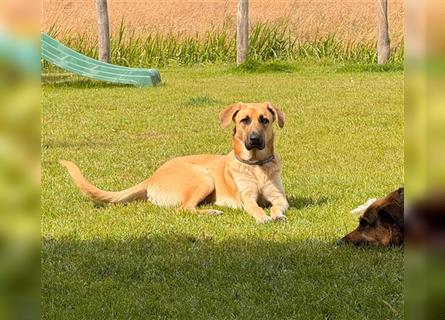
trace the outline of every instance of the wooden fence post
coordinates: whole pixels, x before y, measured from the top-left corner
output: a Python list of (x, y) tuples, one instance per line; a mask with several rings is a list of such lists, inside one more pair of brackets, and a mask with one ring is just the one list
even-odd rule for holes
[(96, 0), (96, 4), (98, 25), (98, 43), (99, 51), (98, 49), (99, 60), (105, 62), (110, 62), (110, 51), (109, 20), (108, 11), (107, 0)]
[(390, 42), (388, 30), (388, 5), (387, 0), (377, 0), (377, 64), (384, 64), (388, 62), (390, 55)]
[(247, 58), (248, 52), (248, 44), (249, 46), (248, 39), (249, 26), (248, 15), (248, 0), (238, 0), (237, 19), (237, 66), (245, 62)]

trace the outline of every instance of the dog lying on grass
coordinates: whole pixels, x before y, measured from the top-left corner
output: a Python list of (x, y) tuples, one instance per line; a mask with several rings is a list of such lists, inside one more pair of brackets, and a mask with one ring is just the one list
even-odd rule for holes
[(338, 241), (338, 244), (350, 243), (356, 245), (367, 245), (400, 246), (404, 244), (404, 188), (400, 188), (392, 192), (384, 198), (376, 200), (372, 199), (365, 204), (352, 211), (354, 213), (362, 214), (359, 221), (359, 226), (354, 230)]
[[(110, 192), (101, 190), (89, 182), (74, 163), (70, 161), (60, 160), (61, 164), (66, 167), (74, 182), (84, 194), (95, 201), (101, 203), (125, 203), (137, 200), (147, 200), (159, 206), (175, 207), (197, 213), (212, 214), (221, 214), (221, 211), (213, 209), (197, 209), (200, 204), (213, 203), (220, 206), (235, 208), (244, 208), (258, 223), (262, 223), (274, 220), (282, 220), (286, 218), (284, 214), (288, 206), (281, 180), (281, 165), (274, 149), (274, 140), (273, 123), (277, 122), (279, 127), (283, 127), (285, 122), (285, 116), (283, 112), (269, 102), (263, 103), (238, 103), (225, 108), (220, 114), (220, 121), (222, 128), (227, 128), (233, 120), (235, 124), (232, 140), (233, 150), (227, 155), (193, 155), (173, 159), (165, 163), (149, 178), (137, 185), (122, 191)], [(263, 209), (265, 205), (271, 205), (269, 216)]]

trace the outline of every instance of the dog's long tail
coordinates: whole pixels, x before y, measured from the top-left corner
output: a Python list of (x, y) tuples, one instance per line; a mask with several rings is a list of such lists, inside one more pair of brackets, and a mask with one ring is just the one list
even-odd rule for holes
[(121, 191), (115, 192), (104, 191), (98, 188), (88, 181), (82, 174), (79, 168), (72, 161), (60, 160), (59, 163), (65, 167), (66, 167), (70, 175), (74, 182), (77, 186), (85, 195), (93, 200), (93, 201), (101, 203), (125, 203), (138, 200), (147, 200), (147, 193), (146, 189), (148, 184), (148, 180), (127, 189)]

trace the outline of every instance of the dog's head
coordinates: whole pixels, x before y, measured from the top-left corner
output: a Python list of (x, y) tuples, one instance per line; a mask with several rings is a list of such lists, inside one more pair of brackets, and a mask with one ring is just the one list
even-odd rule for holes
[(354, 230), (338, 241), (339, 244), (350, 243), (356, 245), (368, 245), (366, 244), (389, 246), (389, 245), (398, 246), (402, 245), (404, 241), (404, 189), (401, 188), (393, 192), (383, 199), (379, 199), (371, 203), (367, 208), (363, 208), (364, 211), (359, 221), (359, 226)]
[(240, 155), (251, 152), (256, 153), (257, 155), (269, 153), (273, 153), (273, 143), (274, 139), (273, 124), (276, 121), (280, 127), (284, 127), (285, 117), (283, 112), (269, 102), (263, 103), (239, 103), (229, 106), (220, 113), (221, 128), (227, 128), (233, 120), (235, 124), (233, 138), (233, 145), (235, 152)]

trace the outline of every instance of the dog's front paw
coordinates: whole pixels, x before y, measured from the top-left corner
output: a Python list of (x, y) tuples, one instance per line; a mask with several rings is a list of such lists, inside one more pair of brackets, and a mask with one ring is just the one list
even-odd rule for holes
[(209, 210), (208, 214), (213, 215), (220, 215), (224, 214), (224, 212), (220, 210), (212, 209), (210, 210)]
[(273, 220), (272, 217), (268, 216), (269, 215), (265, 215), (260, 217), (255, 217), (257, 223), (260, 224), (270, 222)]
[(274, 216), (272, 216), (273, 221), (274, 220), (286, 221), (287, 219), (287, 217), (283, 214), (282, 213)]
[(200, 213), (208, 215), (216, 216), (217, 215), (221, 215), (225, 212), (219, 210), (213, 209), (202, 209), (198, 211), (200, 212), (198, 213)]

